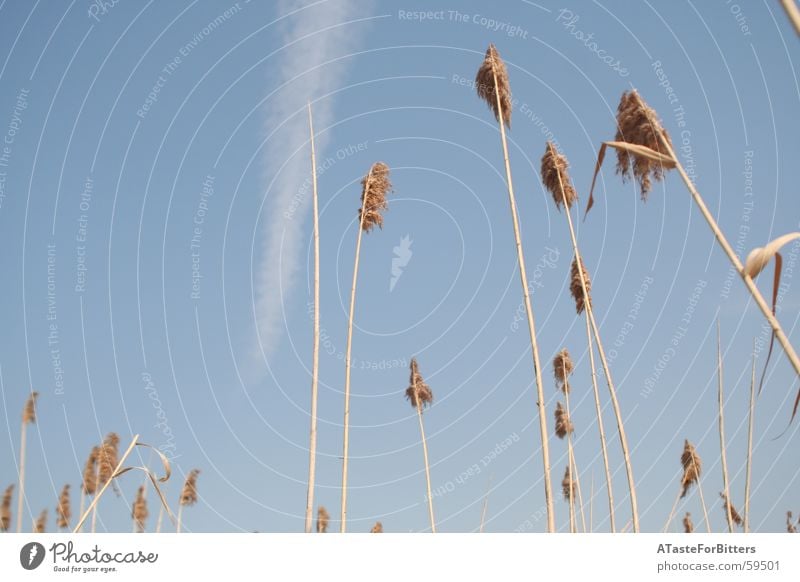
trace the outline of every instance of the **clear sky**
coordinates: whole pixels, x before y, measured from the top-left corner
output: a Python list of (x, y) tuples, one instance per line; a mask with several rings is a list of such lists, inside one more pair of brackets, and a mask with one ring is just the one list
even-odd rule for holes
[[(436, 402), (424, 413), (439, 531), (474, 532), (489, 487), (486, 531), (545, 531), (544, 500), (533, 369), (524, 318), (497, 124), (470, 84), (491, 41), (507, 63), (514, 103), (509, 146), (543, 365), (549, 431), (558, 394), (552, 380), (552, 356), (566, 346), (576, 363), (571, 400), (583, 497), (596, 531), (608, 531), (608, 512), (582, 317), (577, 318), (567, 285), (571, 253), (567, 225), (539, 181), (540, 159), (548, 137), (567, 155), (583, 208), (600, 142), (613, 138), (618, 97), (632, 86), (659, 112), (688, 170), (740, 256), (782, 234), (800, 229), (798, 42), (777, 2), (454, 2), (325, 0), (264, 2), (0, 2), (0, 271), (0, 369), (3, 437), (0, 441), (0, 487), (15, 481), (21, 410), (30, 388), (40, 391), (39, 417), (28, 438), (29, 513), (53, 507), (64, 482), (77, 489), (89, 449), (112, 430), (127, 444), (132, 434), (172, 455), (175, 474), (166, 491), (174, 506), (184, 474), (198, 467), (200, 502), (183, 514), (190, 531), (302, 531), (306, 492), (312, 334), (310, 170), (306, 102), (313, 102), (318, 149), (322, 250), (322, 334), (317, 502), (327, 507), (338, 530), (346, 325), (361, 177), (379, 159), (391, 166), (394, 186), (383, 228), (364, 236), (355, 319), (349, 510), (349, 531), (367, 531), (377, 519), (392, 533), (428, 529), (422, 449), (415, 412), (404, 398), (410, 357), (416, 355)], [(594, 304), (626, 419), (643, 531), (660, 531), (678, 491), (684, 438), (694, 442), (704, 462), (703, 489), (713, 530), (722, 531), (720, 447), (716, 421), (716, 321), (722, 325), (729, 466), (733, 504), (743, 506), (750, 366), (754, 338), (760, 342), (759, 374), (768, 336), (760, 315), (674, 172), (641, 203), (635, 186), (615, 176), (611, 155), (598, 179), (595, 207), (579, 227), (579, 242), (593, 280)], [(787, 509), (799, 513), (797, 422), (778, 440), (787, 423), (799, 382), (778, 346), (755, 415), (752, 527), (760, 531), (782, 531)], [(778, 316), (795, 345), (800, 345), (800, 245), (786, 247)], [(100, 530), (130, 531), (130, 505), (142, 474), (127, 474), (100, 505)], [(606, 386), (600, 379), (619, 527), (630, 519), (624, 467)], [(550, 437), (555, 492), (566, 467), (566, 443)], [(696, 490), (678, 507), (705, 529)], [(567, 528), (567, 504), (558, 496), (557, 527)], [(769, 295), (772, 267), (757, 283)], [(158, 511), (151, 495), (149, 530)]]

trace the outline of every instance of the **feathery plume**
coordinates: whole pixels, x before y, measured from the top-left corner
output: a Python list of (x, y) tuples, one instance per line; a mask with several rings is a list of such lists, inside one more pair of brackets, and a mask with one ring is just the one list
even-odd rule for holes
[(181, 506), (189, 506), (193, 505), (198, 501), (197, 486), (197, 479), (200, 472), (198, 469), (192, 469), (187, 476), (181, 493), (179, 502)]
[(34, 524), (34, 533), (46, 533), (46, 528), (48, 513), (46, 508), (40, 514)]
[(94, 495), (98, 486), (97, 477), (97, 463), (100, 451), (100, 447), (94, 446), (91, 451), (84, 468), (82, 485), (83, 491), (86, 495)]
[(57, 527), (61, 529), (65, 529), (69, 528), (69, 524), (71, 517), (70, 494), (70, 484), (65, 484), (60, 495), (57, 507), (56, 506), (57, 523)]
[(0, 531), (6, 532), (11, 526), (12, 517), (11, 512), (11, 503), (14, 486), (13, 484), (8, 486), (4, 492), (2, 499), (2, 504), (0, 504)]
[[(570, 272), (570, 292), (575, 302), (577, 314), (581, 314), (585, 308), (585, 302), (578, 263), (578, 259), (573, 259)], [(583, 272), (586, 287), (586, 291), (590, 306), (592, 305), (591, 290), (591, 279), (581, 257), (580, 262), (580, 266)]]
[(693, 533), (694, 529), (694, 525), (689, 512), (687, 512), (683, 519), (684, 533)]
[(684, 450), (681, 456), (681, 461), (683, 468), (683, 473), (681, 483), (683, 488), (680, 498), (685, 497), (688, 492), (689, 488), (692, 484), (697, 482), (701, 473), (702, 464), (701, 459), (694, 446), (687, 440), (685, 440)]
[(557, 151), (552, 142), (547, 141), (545, 153), (541, 160), (541, 176), (544, 186), (552, 195), (558, 210), (566, 198), (566, 205), (569, 210), (573, 204), (578, 198), (568, 173), (569, 162), (565, 156)]
[(26, 424), (29, 423), (36, 423), (36, 401), (40, 393), (33, 391), (30, 395), (26, 402), (23, 412), (22, 418), (22, 422)]
[(103, 486), (111, 479), (118, 463), (118, 453), (119, 437), (116, 433), (112, 432), (107, 435), (103, 443), (99, 446), (97, 457), (97, 472), (98, 486)]
[[(663, 127), (656, 112), (645, 103), (636, 90), (624, 92), (618, 105), (616, 141), (630, 143), (643, 146), (664, 155), (669, 155), (662, 145), (659, 136), (663, 136), (666, 142), (672, 147), (670, 136)], [(625, 181), (632, 178), (638, 181), (642, 199), (646, 200), (652, 185), (651, 178), (657, 181), (663, 180), (665, 167), (662, 163), (642, 155), (638, 155), (626, 150), (617, 148), (617, 171)]]
[(383, 527), (381, 522), (377, 521), (370, 531), (370, 533), (383, 533)]
[(406, 397), (414, 408), (417, 408), (418, 401), (422, 408), (431, 404), (433, 399), (432, 392), (430, 388), (425, 382), (418, 370), (418, 364), (416, 358), (412, 357), (410, 366), (411, 370), (410, 377), (410, 384), (406, 391)]
[(565, 500), (570, 501), (570, 489), (573, 502), (577, 497), (576, 481), (571, 477), (571, 473), (569, 465), (566, 468), (563, 480), (562, 481), (562, 492)]
[(555, 412), (555, 431), (558, 438), (562, 439), (569, 434), (574, 433), (574, 427), (565, 408), (558, 401)]
[(557, 388), (561, 390), (565, 394), (569, 393), (571, 389), (568, 379), (574, 368), (574, 366), (569, 353), (565, 347), (554, 357), (553, 364), (554, 374)]
[(326, 533), (329, 523), (329, 519), (330, 517), (328, 512), (324, 506), (319, 506), (318, 511), (316, 526), (317, 533)]
[[(510, 128), (512, 106), (509, 81), (506, 67), (494, 44), (490, 44), (486, 52), (485, 57), (477, 73), (475, 81), (478, 96), (485, 101), (494, 114), (497, 121), (501, 123), (501, 113), (503, 123)], [(501, 112), (498, 107), (495, 91), (499, 96)]]
[(733, 505), (727, 498), (724, 493), (720, 492), (720, 496), (723, 501), (722, 507), (727, 519), (728, 509), (730, 512), (731, 518), (736, 525), (742, 526), (743, 522), (743, 519)]
[(359, 219), (365, 232), (370, 232), (375, 225), (382, 229), (383, 219), (382, 212), (388, 208), (387, 193), (393, 189), (389, 176), (389, 166), (383, 162), (376, 162), (371, 167), (368, 174), (361, 180), (362, 188), (362, 208), (359, 208)]
[(138, 489), (132, 508), (132, 517), (134, 521), (135, 527), (137, 533), (143, 533), (145, 529), (145, 522), (149, 515), (149, 513), (145, 496), (145, 486), (141, 485)]
[(788, 533), (797, 533), (797, 528), (795, 524), (793, 522), (793, 515), (791, 511), (788, 511), (787, 514), (786, 522), (787, 530)]

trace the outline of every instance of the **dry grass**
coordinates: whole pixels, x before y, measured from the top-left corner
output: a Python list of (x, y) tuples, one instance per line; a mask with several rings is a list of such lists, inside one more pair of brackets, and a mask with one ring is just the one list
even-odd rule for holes
[(726, 515), (726, 521), (729, 511), (732, 520), (736, 525), (741, 527), (743, 524), (743, 519), (736, 509), (733, 504), (729, 502), (726, 496), (723, 492), (718, 493), (723, 501), (723, 510)]
[(118, 449), (120, 438), (115, 432), (110, 432), (98, 450), (96, 464), (97, 462), (97, 485), (101, 486), (110, 481), (114, 473), (114, 470), (118, 463)]
[(559, 439), (564, 439), (569, 434), (574, 433), (574, 426), (571, 422), (569, 415), (560, 402), (558, 402), (555, 411), (555, 432)]
[(145, 529), (145, 523), (149, 515), (145, 492), (145, 485), (140, 485), (132, 507), (132, 516), (134, 523), (135, 532), (139, 533), (143, 533)]
[(5, 489), (0, 506), (0, 531), (6, 532), (10, 529), (12, 520), (11, 505), (14, 486), (13, 483)]
[(405, 393), (406, 397), (414, 408), (417, 408), (418, 404), (422, 407), (429, 406), (433, 400), (433, 395), (431, 389), (425, 382), (418, 369), (418, 364), (416, 358), (412, 358), (410, 365), (410, 383)]
[(684, 517), (682, 521), (684, 528), (684, 533), (694, 533), (694, 525), (689, 512), (687, 512)]
[(680, 496), (682, 498), (686, 496), (692, 484), (697, 484), (702, 470), (702, 461), (694, 446), (687, 440), (685, 440), (684, 450), (681, 456), (681, 463), (683, 467), (683, 474), (681, 480), (682, 492)]
[(69, 528), (69, 524), (71, 517), (70, 488), (70, 484), (65, 484), (60, 495), (57, 507), (56, 506), (57, 525), (59, 529), (65, 529)]
[(98, 483), (98, 479), (97, 475), (98, 471), (97, 467), (97, 463), (100, 451), (100, 447), (95, 446), (92, 449), (85, 465), (83, 474), (82, 487), (83, 493), (87, 495), (94, 495), (97, 489)]
[(317, 533), (326, 533), (328, 528), (329, 522), (330, 517), (328, 512), (324, 506), (320, 506), (318, 509), (316, 527)]
[[(570, 292), (575, 302), (576, 310), (577, 314), (581, 314), (585, 309), (586, 305), (581, 278), (581, 268), (583, 272), (586, 289), (586, 294), (590, 307), (592, 303), (591, 290), (591, 279), (581, 258), (575, 258), (571, 264), (570, 277)], [(580, 259), (580, 270), (578, 265)]]
[[(510, 129), (512, 105), (509, 81), (506, 67), (495, 46), (491, 43), (486, 52), (485, 57), (476, 75), (476, 88), (479, 98), (485, 101), (499, 123), (502, 121)], [(496, 96), (496, 91), (499, 96), (500, 105), (498, 109), (498, 100)]]
[[(667, 154), (661, 142), (662, 137), (671, 145), (669, 134), (663, 127), (655, 111), (640, 98), (636, 90), (623, 92), (618, 108), (616, 141), (639, 145), (662, 154)], [(665, 167), (663, 164), (643, 155), (637, 155), (629, 151), (617, 148), (617, 171), (625, 181), (632, 178), (639, 183), (642, 200), (646, 200), (652, 186), (652, 180), (663, 181)]]
[(383, 533), (383, 526), (381, 522), (377, 521), (372, 528), (371, 527), (370, 533)]
[(569, 177), (568, 170), (569, 164), (567, 158), (556, 150), (555, 146), (549, 141), (546, 144), (546, 150), (541, 160), (541, 173), (542, 181), (546, 188), (552, 195), (558, 210), (566, 200), (566, 208), (570, 209), (578, 197)]
[(38, 518), (34, 521), (34, 533), (46, 533), (46, 529), (48, 516), (48, 512), (47, 509), (43, 509)]
[(568, 378), (572, 373), (575, 368), (568, 351), (565, 347), (554, 358), (553, 363), (554, 375), (557, 388), (561, 390), (564, 394), (568, 394), (571, 389)]
[(388, 208), (387, 195), (392, 188), (389, 176), (390, 171), (388, 165), (382, 162), (377, 162), (372, 165), (367, 175), (361, 180), (362, 188), (362, 206), (359, 210), (359, 220), (364, 231), (369, 232), (376, 226), (382, 229), (383, 221), (382, 212)]

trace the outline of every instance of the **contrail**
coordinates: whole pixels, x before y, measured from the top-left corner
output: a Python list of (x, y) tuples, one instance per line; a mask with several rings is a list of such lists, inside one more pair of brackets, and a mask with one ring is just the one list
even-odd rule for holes
[[(298, 197), (298, 192), (310, 173), (308, 155), (297, 155), (287, 162), (287, 157), (308, 140), (307, 118), (304, 113), (307, 100), (316, 98), (340, 87), (344, 78), (347, 59), (319, 68), (320, 64), (353, 51), (365, 26), (362, 22), (337, 26), (336, 24), (367, 17), (371, 3), (352, 0), (332, 0), (321, 2), (311, 2), (299, 0), (281, 0), (278, 4), (278, 14), (300, 11), (284, 20), (282, 41), (287, 47), (279, 53), (269, 82), (276, 87), (289, 82), (265, 104), (265, 129), (268, 134), (282, 123), (286, 122), (265, 147), (265, 182), (269, 185), (278, 169), (286, 162), (267, 193), (260, 265), (255, 275), (255, 312), (258, 340), (253, 356), (258, 360), (271, 354), (278, 345), (284, 329), (282, 315), (285, 298), (289, 298), (302, 262), (302, 237), (310, 203), (310, 192)], [(332, 123), (331, 97), (314, 103), (315, 127), (324, 128)], [(329, 135), (323, 132), (316, 139), (318, 151), (324, 151)]]

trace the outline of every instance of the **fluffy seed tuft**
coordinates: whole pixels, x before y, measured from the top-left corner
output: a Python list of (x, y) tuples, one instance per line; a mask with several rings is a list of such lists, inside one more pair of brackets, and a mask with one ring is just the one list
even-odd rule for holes
[(56, 508), (57, 524), (58, 528), (63, 529), (69, 528), (69, 524), (71, 517), (70, 492), (70, 484), (65, 484), (60, 495), (57, 507)]
[(558, 438), (562, 439), (569, 434), (574, 433), (574, 427), (565, 408), (558, 401), (555, 412), (555, 431)]
[(198, 502), (197, 483), (197, 479), (200, 472), (198, 469), (192, 469), (187, 476), (181, 493), (179, 502), (181, 506), (190, 506)]
[(694, 446), (687, 440), (685, 440), (684, 450), (681, 456), (681, 463), (683, 467), (683, 473), (681, 483), (683, 489), (681, 494), (681, 498), (685, 497), (688, 492), (689, 488), (692, 484), (697, 483), (702, 469), (702, 464), (701, 459)]
[(565, 394), (569, 393), (571, 389), (568, 378), (574, 368), (574, 366), (569, 353), (565, 347), (556, 355), (553, 361), (554, 376), (556, 383), (556, 387), (562, 391)]
[(551, 194), (558, 209), (560, 209), (565, 200), (567, 208), (570, 209), (578, 197), (571, 182), (568, 172), (569, 163), (566, 157), (562, 154), (558, 152), (552, 142), (548, 141), (546, 145), (546, 150), (541, 160), (541, 176), (544, 186)]
[(389, 166), (382, 162), (376, 162), (371, 167), (368, 173), (362, 180), (362, 194), (361, 198), (362, 206), (359, 210), (359, 219), (365, 232), (369, 232), (376, 226), (382, 229), (383, 221), (382, 212), (388, 208), (387, 193), (391, 191), (392, 187), (389, 176)]
[(11, 504), (14, 486), (13, 484), (8, 486), (4, 492), (0, 506), (0, 531), (7, 532), (11, 525), (12, 516), (11, 511)]
[(433, 397), (431, 389), (425, 382), (418, 370), (418, 364), (415, 358), (412, 357), (410, 365), (410, 384), (405, 393), (406, 397), (414, 408), (417, 408), (418, 404), (422, 407), (428, 406), (433, 402)]
[[(570, 292), (575, 302), (577, 314), (581, 314), (584, 310), (586, 306), (577, 258), (575, 258), (572, 263), (570, 273)], [(586, 294), (590, 308), (592, 304), (591, 291), (591, 280), (582, 259), (580, 259), (580, 266), (583, 272), (586, 288)]]
[(326, 533), (328, 528), (329, 522), (330, 517), (328, 512), (324, 506), (319, 506), (318, 511), (316, 526), (317, 533)]
[(684, 533), (693, 533), (694, 529), (694, 525), (689, 512), (687, 512), (683, 519)]
[[(509, 82), (506, 67), (495, 46), (491, 43), (486, 51), (485, 57), (477, 73), (475, 81), (478, 96), (487, 103), (488, 107), (492, 110), (498, 123), (502, 121), (510, 129), (512, 104)], [(496, 90), (499, 97), (500, 104), (499, 108), (496, 96)]]

